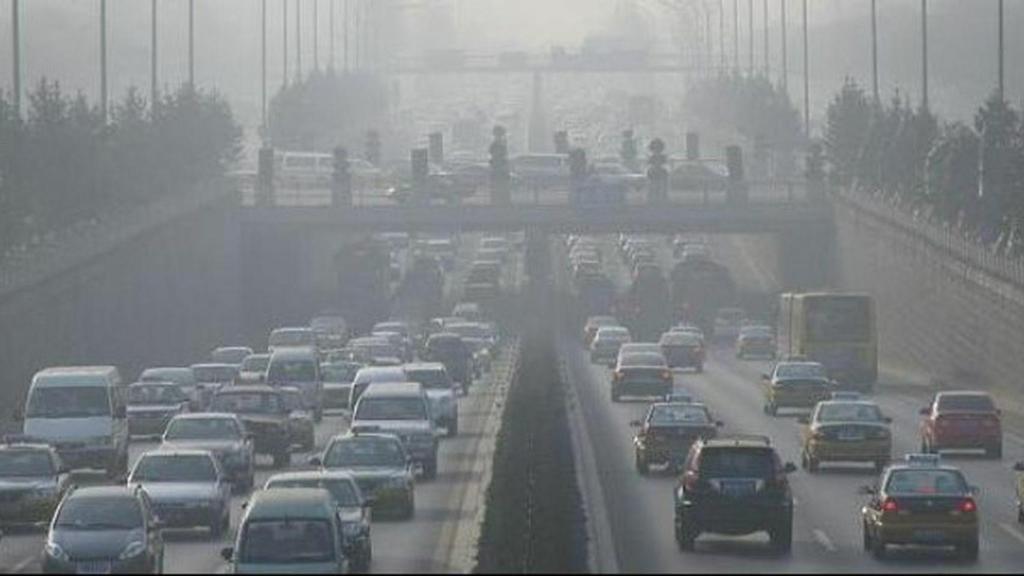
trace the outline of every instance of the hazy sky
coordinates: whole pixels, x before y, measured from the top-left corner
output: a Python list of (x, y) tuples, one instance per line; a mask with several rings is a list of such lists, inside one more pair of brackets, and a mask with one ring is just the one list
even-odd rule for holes
[[(385, 31), (416, 46), (546, 50), (554, 45), (576, 48), (585, 36), (606, 29), (623, 5), (651, 20), (659, 30), (668, 29), (662, 5), (687, 1), (683, 0), (363, 0), (405, 6), (403, 23)], [(966, 117), (995, 83), (995, 0), (931, 0), (932, 103), (938, 111), (953, 116)], [(95, 96), (98, 92), (98, 0), (22, 0), (23, 71), (26, 87), (45, 75), (58, 80), (67, 88)], [(260, 0), (198, 0), (197, 5), (197, 83), (222, 90), (247, 124), (258, 118), (260, 55), (259, 48)], [(817, 115), (845, 76), (854, 76), (867, 85), (870, 80), (868, 0), (810, 0), (813, 110)], [(920, 95), (918, 0), (880, 0), (881, 87), (886, 95), (898, 88), (916, 100)], [(149, 0), (108, 0), (111, 93), (118, 96), (130, 85), (149, 87)], [(186, 78), (187, 0), (160, 0), (160, 77), (163, 84), (176, 85)], [(1024, 87), (1024, 43), (1017, 32), (1024, 29), (1024, 0), (1007, 1), (1007, 94), (1018, 103)], [(281, 24), (283, 0), (269, 0), (269, 71), (271, 91), (280, 84), (282, 71)], [(790, 29), (789, 45), (791, 92), (802, 81), (799, 0), (788, 0)], [(0, 86), (11, 87), (11, 0), (0, 0)], [(320, 65), (328, 61), (329, 6), (342, 8), (344, 0), (320, 0)], [(303, 67), (313, 65), (312, 0), (303, 0)], [(779, 0), (770, 0), (772, 76), (779, 75)], [(740, 0), (742, 61), (746, 62), (746, 11), (749, 0)], [(339, 12), (336, 24), (336, 54), (341, 55), (342, 19)], [(762, 35), (757, 31), (757, 63), (761, 63)], [(759, 26), (763, 0), (754, 0)], [(724, 0), (727, 19), (731, 20), (732, 0)], [(288, 35), (294, 48), (294, 12)], [(727, 34), (727, 54), (731, 58), (731, 34)], [(715, 11), (719, 1), (704, 0)], [(294, 10), (295, 0), (288, 0), (289, 10)]]

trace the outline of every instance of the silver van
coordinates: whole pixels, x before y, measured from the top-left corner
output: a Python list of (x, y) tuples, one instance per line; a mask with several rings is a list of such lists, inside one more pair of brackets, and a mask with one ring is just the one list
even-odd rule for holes
[(127, 389), (116, 367), (108, 366), (88, 367), (58, 367), (44, 369), (33, 377), (23, 412), (16, 413), (16, 418), (23, 420), (23, 432), (26, 437), (53, 445), (64, 463), (71, 469), (103, 469), (110, 478), (120, 478), (127, 474), (129, 434), (127, 420)]

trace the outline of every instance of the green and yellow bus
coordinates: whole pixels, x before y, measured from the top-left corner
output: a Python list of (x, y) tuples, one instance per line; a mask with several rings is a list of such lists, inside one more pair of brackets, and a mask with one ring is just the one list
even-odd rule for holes
[(874, 299), (866, 294), (832, 293), (814, 293), (787, 293), (781, 295), (778, 320), (777, 340), (780, 357), (800, 357), (823, 364), (831, 377), (844, 386), (861, 389), (871, 389), (877, 381), (878, 370), (877, 335)]

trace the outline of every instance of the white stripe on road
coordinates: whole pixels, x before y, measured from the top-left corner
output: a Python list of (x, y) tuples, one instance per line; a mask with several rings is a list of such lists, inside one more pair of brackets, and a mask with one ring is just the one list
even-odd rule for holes
[(837, 549), (828, 536), (824, 531), (818, 529), (814, 529), (813, 533), (815, 540), (825, 549), (830, 552), (836, 552)]
[(1004, 432), (1004, 436), (1008, 439), (1015, 443), (1019, 445), (1024, 445), (1024, 438), (1018, 435), (1011, 432)]
[(1015, 527), (1009, 524), (1005, 523), (999, 523), (998, 525), (1000, 529), (1001, 529), (1014, 539), (1023, 544), (1024, 544), (1024, 533), (1021, 533), (1021, 531)]
[(26, 570), (37, 558), (33, 556), (29, 556), (16, 564), (16, 565), (12, 567), (11, 572), (16, 573), (21, 573), (26, 571)]

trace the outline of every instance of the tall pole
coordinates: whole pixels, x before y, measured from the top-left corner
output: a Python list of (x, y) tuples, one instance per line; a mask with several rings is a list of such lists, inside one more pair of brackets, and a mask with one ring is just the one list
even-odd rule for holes
[(288, 20), (288, 0), (282, 0), (282, 30), (283, 66), (283, 73), (282, 86), (287, 87), (289, 80), (289, 66), (288, 47), (289, 43), (288, 38), (288, 31), (289, 27)]
[(158, 101), (158, 23), (157, 0), (151, 0), (151, 59), (150, 63), (151, 87), (151, 101), (154, 111)]
[(20, 32), (19, 0), (12, 0), (11, 9), (12, 7), (12, 27), (13, 31), (12, 36), (13, 47), (12, 51), (13, 63), (13, 101), (15, 113), (20, 117), (21, 111), (21, 98), (22, 94), (21, 79)]
[(354, 45), (353, 65), (354, 69), (359, 70), (360, 68), (360, 61), (362, 49), (361, 42), (361, 32), (360, 28), (361, 24), (361, 4), (360, 0), (355, 0), (354, 15), (353, 41)]
[(740, 56), (739, 33), (739, 20), (740, 20), (738, 0), (733, 0), (733, 45), (734, 64), (735, 72), (739, 74), (740, 68)]
[(924, 110), (929, 110), (929, 105), (928, 67), (928, 37), (927, 14), (927, 0), (921, 0), (922, 52), (922, 106)]
[(782, 78), (781, 82), (783, 91), (788, 94), (788, 45), (787, 22), (787, 17), (786, 8), (787, 0), (780, 0), (781, 14), (780, 13), (781, 21), (781, 62)]
[(188, 11), (188, 75), (190, 88), (194, 88), (195, 84), (195, 37), (194, 33), (195, 25), (195, 7), (194, 0), (189, 0)]
[(769, 32), (769, 0), (763, 0), (763, 13), (764, 19), (763, 23), (764, 57), (764, 70), (766, 78), (770, 78), (771, 74), (770, 67), (770, 55)]
[(724, 76), (727, 66), (725, 46), (725, 0), (719, 0), (718, 22), (719, 50), (719, 74)]
[(997, 88), (1000, 100), (1005, 100), (1004, 67), (1005, 62), (1004, 33), (1004, 4), (1003, 0), (998, 0), (998, 79)]
[(802, 0), (803, 30), (803, 57), (804, 103), (804, 118), (805, 136), (809, 139), (811, 131), (810, 129), (809, 78), (809, 45), (808, 22), (808, 0)]
[(871, 14), (872, 58), (872, 77), (873, 93), (876, 103), (880, 102), (879, 78), (878, 63), (877, 10), (876, 0), (871, 0)]
[(318, 39), (319, 29), (319, 15), (318, 10), (319, 0), (312, 0), (313, 4), (313, 71), (319, 71)]
[(296, 53), (296, 82), (302, 82), (302, 55), (301, 32), (301, 0), (295, 0), (295, 13)]
[(706, 54), (705, 59), (705, 65), (706, 75), (710, 76), (713, 65), (713, 44), (711, 12), (708, 8), (705, 11), (705, 50)]
[(335, 16), (336, 0), (329, 0), (329, 65), (329, 69), (333, 72), (335, 69)]
[(351, 9), (350, 0), (343, 0), (343, 10), (344, 14), (343, 25), (343, 36), (344, 58), (344, 70), (346, 73), (349, 71), (350, 53), (349, 33), (351, 17)]
[(749, 73), (752, 77), (755, 69), (754, 58), (755, 60), (754, 51), (754, 0), (748, 0), (748, 25), (749, 61)]
[(108, 80), (107, 57), (107, 4), (106, 0), (100, 0), (100, 102), (103, 118), (105, 123), (108, 116)]
[(265, 137), (267, 125), (267, 0), (262, 0), (261, 5), (261, 127)]

